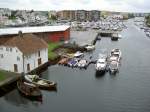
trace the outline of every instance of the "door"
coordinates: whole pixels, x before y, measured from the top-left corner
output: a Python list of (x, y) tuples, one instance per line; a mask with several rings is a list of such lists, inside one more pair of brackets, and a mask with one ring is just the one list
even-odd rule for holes
[(18, 68), (17, 64), (14, 64), (14, 72), (18, 72)]
[(30, 71), (30, 64), (27, 64), (27, 71)]
[(38, 60), (38, 66), (42, 64), (41, 59), (40, 57)]

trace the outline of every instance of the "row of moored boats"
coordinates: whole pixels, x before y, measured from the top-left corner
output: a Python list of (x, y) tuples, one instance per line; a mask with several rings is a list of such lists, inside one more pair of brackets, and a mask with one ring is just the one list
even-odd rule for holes
[(96, 62), (95, 67), (97, 72), (101, 72), (110, 71), (110, 73), (114, 73), (118, 72), (119, 68), (119, 64), (121, 59), (121, 51), (118, 49), (115, 49), (111, 50), (111, 51), (109, 56), (108, 56), (104, 54), (100, 54), (98, 60)]

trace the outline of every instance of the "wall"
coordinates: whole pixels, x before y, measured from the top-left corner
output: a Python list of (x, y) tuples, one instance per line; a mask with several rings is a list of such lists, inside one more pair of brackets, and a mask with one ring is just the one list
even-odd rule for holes
[[(5, 46), (0, 46), (0, 68), (8, 71), (14, 72), (14, 64), (17, 64), (18, 68), (18, 73), (21, 73), (23, 70), (23, 63), (22, 54), (19, 49), (15, 48), (17, 47), (7, 47), (9, 50), (7, 51), (6, 52), (6, 47)], [(20, 60), (17, 60), (17, 56), (18, 56)], [(1, 56), (3, 53), (3, 59)], [(11, 51), (10, 52), (10, 48), (13, 50)]]
[[(30, 64), (30, 71), (38, 67), (38, 58), (41, 58), (42, 63), (41, 65), (47, 62), (48, 62), (48, 49), (44, 49), (40, 50), (40, 57), (38, 56), (38, 52), (31, 54), (27, 56), (24, 56), (24, 63), (23, 60), (23, 55), (21, 51), (18, 48), (14, 47), (6, 47), (8, 48), (9, 48), (9, 51), (6, 51), (6, 48), (5, 46), (0, 46), (0, 69), (2, 69), (8, 71), (14, 72), (14, 64), (17, 64), (18, 68), (18, 73), (22, 73), (23, 72), (27, 73), (28, 72), (27, 69), (27, 64)], [(20, 60), (17, 60), (17, 56), (18, 56)], [(3, 53), (3, 58), (1, 58), (1, 56)], [(12, 52), (11, 50), (10, 52), (10, 48), (12, 48)], [(23, 67), (23, 62), (24, 64), (24, 70)]]
[(31, 71), (38, 67), (38, 59), (41, 58), (41, 60), (42, 64), (40, 65), (45, 64), (47, 61), (48, 63), (48, 49), (47, 48), (45, 49), (40, 50), (40, 57), (38, 56), (38, 52), (36, 52), (32, 54), (24, 56), (24, 67), (25, 73), (30, 72), (28, 71), (27, 70), (27, 64), (30, 64), (30, 71)]

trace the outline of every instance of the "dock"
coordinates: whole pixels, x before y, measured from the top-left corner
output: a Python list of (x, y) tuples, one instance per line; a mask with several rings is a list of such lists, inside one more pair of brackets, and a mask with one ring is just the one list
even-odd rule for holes
[(98, 34), (99, 33), (93, 30), (89, 31), (75, 31), (71, 32), (71, 41), (74, 42), (75, 40), (76, 44), (78, 44), (80, 46), (84, 46), (88, 44), (92, 44), (93, 40), (95, 40), (96, 36), (97, 37)]

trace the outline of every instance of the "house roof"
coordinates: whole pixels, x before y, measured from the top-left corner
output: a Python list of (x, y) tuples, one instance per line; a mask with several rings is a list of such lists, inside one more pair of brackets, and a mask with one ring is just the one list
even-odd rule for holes
[(39, 38), (32, 34), (22, 34), (22, 36), (19, 36), (13, 37), (5, 42), (6, 43), (3, 43), (4, 46), (15, 47), (16, 47), (22, 52), (23, 52), (24, 55), (27, 55), (32, 53), (37, 52), (42, 49), (44, 48), (48, 48), (48, 46), (46, 42), (42, 39)]
[(62, 25), (58, 26), (40, 26), (36, 27), (38, 26), (34, 27), (24, 27), (10, 28), (6, 28), (0, 29), (0, 35), (7, 35), (18, 34), (19, 31), (22, 31), (22, 33), (35, 33), (46, 32), (50, 32), (63, 31), (67, 30), (67, 29), (71, 27), (66, 25), (65, 25)]

